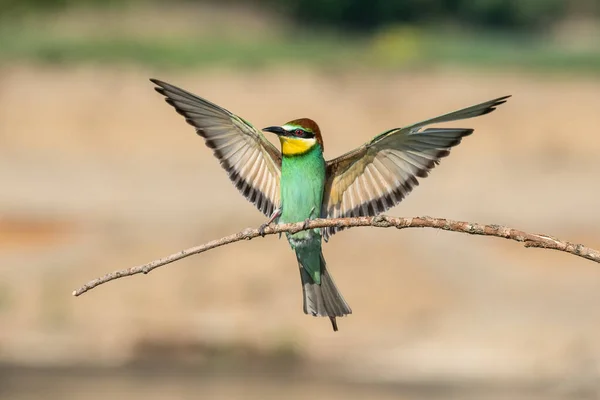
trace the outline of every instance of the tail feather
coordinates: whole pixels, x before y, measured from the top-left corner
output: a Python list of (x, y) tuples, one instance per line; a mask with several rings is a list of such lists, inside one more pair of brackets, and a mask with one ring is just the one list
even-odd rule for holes
[(351, 309), (337, 288), (331, 276), (326, 268), (326, 263), (321, 253), (320, 256), (321, 269), (320, 278), (320, 284), (316, 284), (298, 258), (303, 291), (303, 309), (305, 313), (315, 316), (329, 317), (334, 331), (338, 330), (336, 321), (336, 317), (341, 317), (352, 313)]

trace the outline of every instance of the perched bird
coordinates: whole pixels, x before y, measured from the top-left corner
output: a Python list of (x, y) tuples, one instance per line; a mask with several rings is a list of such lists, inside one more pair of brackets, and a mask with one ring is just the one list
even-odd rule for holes
[[(463, 137), (472, 134), (473, 128), (423, 128), (429, 125), (475, 117), (489, 113), (511, 96), (505, 96), (408, 126), (389, 130), (378, 135), (362, 146), (333, 160), (325, 161), (323, 154), (324, 146), (319, 126), (309, 118), (296, 119), (281, 126), (272, 126), (261, 130), (277, 135), (281, 144), (281, 152), (247, 121), (223, 108), (191, 93), (162, 81), (151, 79), (159, 93), (166, 97), (166, 101), (192, 125), (213, 151), (234, 184), (247, 199), (270, 219), (261, 228), (274, 221), (281, 223), (299, 222), (315, 218), (374, 216), (398, 204), (418, 183), (417, 177), (424, 178), (429, 172)], [(322, 238), (326, 241), (341, 228), (310, 229), (286, 236), (296, 254), (302, 282), (304, 313), (316, 316), (329, 317), (334, 331), (338, 331), (336, 318), (353, 313), (337, 288), (327, 268), (322, 252)]]

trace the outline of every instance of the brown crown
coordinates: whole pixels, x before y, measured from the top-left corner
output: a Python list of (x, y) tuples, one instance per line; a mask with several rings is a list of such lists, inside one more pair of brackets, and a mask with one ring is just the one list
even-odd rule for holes
[(321, 145), (322, 151), (324, 151), (324, 145), (320, 130), (316, 122), (311, 119), (307, 118), (301, 118), (289, 122), (286, 124), (293, 125), (297, 125), (307, 129), (313, 132), (318, 143)]

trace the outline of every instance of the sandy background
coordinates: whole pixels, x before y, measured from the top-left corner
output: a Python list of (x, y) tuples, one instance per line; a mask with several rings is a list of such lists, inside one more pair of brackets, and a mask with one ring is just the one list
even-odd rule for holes
[(327, 372), (367, 381), (549, 382), (547, 389), (559, 392), (597, 387), (600, 359), (600, 271), (594, 263), (565, 254), (524, 248), (515, 242), (430, 230), (355, 229), (338, 234), (324, 247), (328, 265), (355, 314), (339, 321), (340, 332), (332, 334), (328, 321), (305, 316), (301, 309), (301, 291), (294, 257), (286, 242), (272, 237), (227, 246), (136, 277), (111, 282), (77, 299), (70, 291), (105, 272), (139, 264), (265, 221), (259, 212), (237, 193), (201, 139), (152, 89), (149, 76), (179, 85), (227, 108), (259, 126), (278, 125), (295, 118), (311, 117), (321, 124), (328, 158), (333, 158), (389, 128), (400, 126), (510, 93), (514, 97), (492, 114), (456, 124), (477, 129), (402, 204), (388, 212), (392, 215), (425, 215), (506, 225), (600, 248), (599, 178), (600, 166), (600, 80), (587, 77), (437, 70), (424, 73), (328, 73), (310, 69), (257, 71), (211, 70), (187, 73), (129, 67), (37, 67), (18, 65), (0, 69), (0, 363), (20, 365), (113, 365), (156, 358), (193, 363), (205, 356), (206, 348), (243, 345), (266, 354), (284, 352), (335, 366)]

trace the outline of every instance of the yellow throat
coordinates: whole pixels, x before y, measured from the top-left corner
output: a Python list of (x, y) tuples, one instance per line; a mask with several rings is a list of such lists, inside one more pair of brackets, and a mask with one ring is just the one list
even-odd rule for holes
[(288, 137), (284, 136), (279, 136), (282, 148), (283, 155), (290, 156), (299, 155), (305, 153), (311, 149), (315, 145), (316, 141), (314, 138), (309, 139), (301, 138)]

